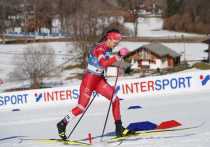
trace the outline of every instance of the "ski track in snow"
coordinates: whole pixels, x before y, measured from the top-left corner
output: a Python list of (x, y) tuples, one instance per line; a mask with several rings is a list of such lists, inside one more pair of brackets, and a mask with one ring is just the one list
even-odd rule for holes
[[(168, 132), (152, 135), (146, 135), (140, 138), (129, 138), (126, 142), (109, 144), (100, 142), (100, 137), (93, 140), (94, 146), (123, 146), (121, 147), (130, 146), (137, 147), (141, 146), (146, 147), (186, 147), (206, 147), (210, 146), (210, 120), (209, 115), (210, 107), (210, 92), (197, 92), (185, 95), (181, 94), (166, 96), (137, 98), (121, 101), (122, 110), (122, 118), (124, 126), (127, 126), (130, 122), (145, 121), (150, 121), (158, 124), (162, 121), (170, 120), (174, 119), (182, 123), (184, 127), (197, 125), (205, 121), (205, 124), (198, 128), (180, 131)], [(15, 112), (9, 111), (0, 112), (1, 117), (0, 120), (0, 147), (26, 147), (30, 146), (35, 147), (37, 146), (42, 147), (50, 147), (54, 146), (58, 147), (67, 146), (62, 143), (41, 143), (37, 141), (28, 140), (26, 139), (39, 138), (45, 139), (50, 138), (58, 138), (56, 128), (56, 124), (74, 105), (59, 105), (56, 107), (51, 107), (32, 109), (23, 109), (20, 111)], [(105, 117), (105, 113), (108, 107), (108, 102), (95, 101), (86, 114), (72, 136), (72, 139), (83, 139), (87, 138), (87, 134), (91, 133), (93, 137), (101, 135), (102, 130)], [(114, 126), (112, 116), (110, 115), (105, 134), (104, 140), (110, 139), (105, 135), (114, 131)], [(133, 110), (129, 110), (128, 106), (138, 104), (144, 107), (141, 109)], [(77, 120), (74, 120), (68, 127), (69, 132)]]

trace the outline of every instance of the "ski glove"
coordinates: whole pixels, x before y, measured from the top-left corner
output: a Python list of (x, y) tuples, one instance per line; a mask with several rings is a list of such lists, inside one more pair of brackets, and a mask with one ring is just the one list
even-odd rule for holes
[(128, 55), (128, 49), (126, 48), (122, 48), (118, 51), (120, 52), (118, 53), (120, 57), (124, 57)]

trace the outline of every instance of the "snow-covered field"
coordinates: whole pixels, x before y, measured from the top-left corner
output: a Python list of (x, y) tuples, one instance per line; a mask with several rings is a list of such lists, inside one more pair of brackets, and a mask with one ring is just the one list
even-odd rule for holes
[[(6, 80), (9, 73), (13, 71), (15, 66), (16, 66), (18, 60), (22, 60), (21, 57), (22, 52), (24, 48), (26, 48), (28, 44), (16, 44), (12, 45), (0, 45), (0, 69), (1, 73), (0, 74), (2, 79)], [(162, 43), (172, 49), (178, 53), (182, 54), (182, 61), (184, 58), (184, 51), (186, 60), (201, 60), (205, 57), (207, 57), (207, 54), (203, 51), (208, 48), (208, 45), (203, 43)], [(71, 43), (67, 42), (51, 42), (49, 43), (42, 43), (40, 44), (45, 44), (51, 47), (55, 50), (56, 58), (56, 65), (59, 65), (66, 62), (67, 61), (73, 56), (72, 53), (68, 53), (71, 51), (74, 51), (75, 49)], [(131, 51), (136, 49), (143, 45), (148, 44), (148, 42), (121, 42), (117, 48), (115, 49), (116, 51), (121, 47), (125, 47), (127, 48)], [(39, 45), (38, 43), (34, 45)]]
[[(153, 17), (149, 18), (145, 18), (139, 17), (138, 20), (138, 27), (137, 36), (152, 37), (159, 37), (174, 38), (178, 38), (188, 36), (205, 36), (205, 34), (201, 35), (200, 35), (193, 33), (176, 32), (172, 31), (164, 30), (162, 29), (163, 25), (163, 19), (161, 18), (156, 17), (156, 18)], [(125, 26), (132, 30), (134, 29), (134, 25), (131, 23), (126, 23)]]
[[(179, 131), (160, 133), (152, 135), (146, 135), (139, 138), (122, 142), (119, 146), (147, 147), (201, 147), (210, 147), (210, 119), (209, 115), (210, 95), (210, 91), (202, 91), (189, 94), (179, 94), (167, 96), (143, 97), (137, 97), (133, 99), (128, 99), (121, 101), (122, 111), (122, 118), (124, 126), (127, 126), (130, 122), (150, 121), (158, 124), (163, 121), (170, 120), (175, 120), (182, 123), (183, 127), (187, 127), (197, 125), (204, 123), (201, 127), (192, 129)], [(58, 105), (55, 107), (48, 107), (27, 109), (23, 109), (20, 111), (13, 112), (13, 111), (0, 112), (0, 146), (3, 147), (50, 147), (55, 146), (57, 147), (66, 146), (62, 143), (46, 143), (40, 141), (30, 140), (31, 139), (37, 139), (58, 138), (56, 128), (56, 124), (62, 117), (66, 115), (73, 106), (69, 104), (64, 105)], [(93, 137), (101, 135), (106, 114), (108, 106), (108, 101), (94, 101), (92, 105), (71, 137), (71, 139), (82, 139), (86, 138), (90, 132)], [(93, 140), (93, 146), (118, 146), (116, 143), (110, 144), (106, 144), (106, 142), (110, 137), (103, 137), (104, 142), (100, 142), (100, 137)], [(110, 115), (105, 133), (105, 135), (114, 131), (114, 126), (112, 117)], [(128, 106), (138, 105), (142, 107), (141, 109), (128, 109)], [(68, 128), (68, 132), (71, 130), (73, 125), (76, 120), (74, 120)]]
[[(23, 49), (27, 46), (26, 44), (22, 45), (18, 44), (19, 45), (0, 45), (0, 77), (4, 82), (4, 84), (0, 85), (0, 89), (3, 90), (11, 87), (11, 85), (14, 85), (14, 82), (10, 81), (9, 74), (9, 73), (13, 71), (17, 63), (17, 60), (22, 60), (20, 54), (22, 54)], [(208, 48), (208, 45), (203, 43), (162, 43), (165, 45), (182, 55), (181, 58), (182, 62), (185, 58), (185, 60), (201, 60), (207, 57), (207, 54), (203, 51)], [(58, 66), (64, 63), (68, 63), (68, 61), (75, 55), (73, 54), (75, 49), (71, 43), (67, 42), (52, 42), (50, 43), (40, 43), (42, 44), (46, 44), (51, 47), (55, 50), (56, 57), (55, 62), (56, 60), (56, 65)], [(57, 81), (62, 81), (64, 85), (72, 84), (73, 81), (73, 83), (77, 83), (80, 81), (74, 79), (70, 80), (64, 80), (68, 77), (75, 75), (75, 73), (83, 73), (83, 70), (76, 68), (77, 69), (69, 70), (64, 70), (59, 77), (50, 80)], [(148, 44), (148, 42), (121, 42), (115, 50), (116, 51), (121, 47), (125, 47), (129, 49), (130, 51), (134, 50), (143, 45)], [(28, 83), (20, 82), (16, 82), (15, 85), (19, 85), (19, 87), (22, 87)], [(40, 44), (36, 44), (34, 45), (38, 45)], [(73, 64), (72, 60), (71, 63)]]

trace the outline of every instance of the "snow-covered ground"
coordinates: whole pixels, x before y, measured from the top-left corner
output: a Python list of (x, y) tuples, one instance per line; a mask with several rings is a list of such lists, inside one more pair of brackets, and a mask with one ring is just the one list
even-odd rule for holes
[[(210, 147), (210, 119), (209, 115), (210, 95), (210, 91), (201, 91), (185, 94), (179, 94), (167, 96), (142, 97), (138, 97), (121, 101), (121, 106), (122, 118), (124, 126), (126, 126), (132, 122), (137, 122), (148, 121), (159, 124), (161, 122), (169, 120), (175, 120), (181, 123), (183, 127), (188, 127), (204, 123), (201, 127), (187, 130), (146, 135), (136, 139), (125, 141), (119, 146), (147, 147), (202, 147)], [(56, 124), (61, 118), (67, 114), (74, 104), (68, 104), (64, 105), (58, 105), (50, 107), (23, 109), (20, 111), (8, 111), (0, 112), (0, 147), (50, 147), (54, 146), (59, 147), (66, 146), (62, 143), (48, 143), (29, 139), (37, 139), (58, 138), (56, 128)], [(93, 137), (101, 135), (106, 114), (108, 106), (108, 101), (99, 101), (95, 100), (92, 105), (71, 137), (71, 139), (86, 139), (90, 132)], [(112, 117), (110, 113), (105, 135), (112, 133), (115, 129)], [(92, 141), (94, 146), (118, 146), (116, 143), (111, 144), (107, 144), (104, 142), (100, 142), (100, 136)], [(68, 127), (68, 132), (70, 131), (77, 120), (73, 120)], [(141, 109), (128, 109), (129, 106), (133, 106), (138, 105), (142, 107)], [(105, 141), (111, 138), (106, 136), (102, 139)]]
[[(20, 54), (22, 54), (23, 49), (29, 44), (14, 44), (12, 45), (0, 45), (0, 77), (4, 82), (4, 84), (0, 85), (0, 89), (3, 90), (11, 87), (14, 83), (9, 80), (9, 73), (13, 71), (17, 63), (17, 60), (22, 60)], [(181, 60), (201, 60), (207, 57), (207, 54), (203, 51), (208, 48), (208, 45), (203, 43), (162, 43), (177, 52), (181, 54)], [(74, 53), (73, 55), (75, 49), (71, 43), (67, 42), (52, 42), (48, 43), (41, 43), (41, 44), (45, 44), (51, 47), (55, 50), (56, 57), (55, 62), (56, 60), (56, 65), (58, 66), (69, 61), (74, 55)], [(83, 73), (83, 70), (76, 68), (77, 69), (69, 70), (64, 70), (59, 77), (50, 80), (57, 81), (61, 81), (66, 85), (71, 84), (75, 82), (78, 83), (78, 80), (74, 80), (74, 79), (66, 81), (65, 79), (68, 77), (74, 76), (76, 72), (77, 73)], [(130, 51), (134, 50), (143, 45), (148, 44), (148, 42), (121, 42), (115, 50), (116, 52), (120, 47), (125, 47), (129, 49)], [(19, 85), (22, 87), (28, 83), (23, 82), (19, 83), (15, 83), (16, 84), (14, 85)], [(39, 45), (40, 44), (35, 44), (35, 45)], [(71, 63), (73, 64), (72, 60)]]
[[(20, 54), (22, 54), (23, 49), (27, 46), (26, 44), (22, 45), (23, 44), (17, 44), (19, 45), (14, 44), (16, 45), (0, 45), (0, 71), (1, 78), (5, 83), (6, 84), (9, 79), (8, 74), (13, 71), (17, 63), (17, 60), (22, 60)], [(207, 57), (207, 54), (203, 51), (208, 48), (207, 44), (201, 43), (162, 43), (177, 52), (181, 54), (181, 60), (183, 61), (184, 59), (189, 60), (201, 60)], [(75, 49), (71, 43), (67, 42), (53, 42), (49, 43), (40, 43), (42, 44), (46, 44), (54, 49), (56, 54), (56, 64), (57, 66), (62, 64), (68, 61), (74, 55), (69, 51), (74, 51)], [(130, 51), (134, 50), (143, 45), (148, 44), (148, 42), (121, 42), (117, 48), (115, 49), (116, 51), (121, 47), (125, 47), (129, 49)], [(79, 69), (75, 69), (72, 71), (64, 71), (60, 77), (60, 80), (65, 80), (65, 78), (70, 76), (75, 73), (82, 73), (83, 71)], [(40, 44), (35, 44), (38, 45)]]
[[(13, 72), (13, 71), (15, 67), (18, 63), (18, 61), (21, 61), (23, 57), (22, 58), (23, 50), (28, 46), (33, 46), (46, 45), (50, 48), (54, 49), (55, 53), (55, 62), (56, 66), (58, 66), (69, 62), (69, 60), (71, 60), (71, 64), (75, 64), (74, 63), (71, 59), (72, 57), (76, 56), (77, 52), (75, 51), (76, 49), (74, 48), (72, 43), (66, 42), (50, 42), (48, 43), (43, 43), (23, 44), (16, 44), (6, 45), (0, 44), (0, 80), (1, 78), (4, 82), (4, 85), (0, 85), (1, 86), (0, 88), (1, 90), (3, 86), (5, 87), (9, 87), (11, 82), (10, 80), (9, 73)], [(63, 73), (64, 75), (58, 80), (63, 80), (64, 77), (64, 79), (70, 74), (65, 72)], [(77, 70), (73, 72), (82, 72), (79, 70)], [(22, 85), (24, 84), (23, 82)]]
[[(178, 38), (188, 36), (188, 37), (191, 36), (193, 37), (198, 36), (205, 36), (206, 34), (200, 35), (193, 33), (176, 32), (172, 31), (165, 30), (161, 29), (163, 28), (163, 19), (161, 18), (156, 17), (146, 18), (139, 17), (138, 19), (137, 36), (152, 37), (159, 37), (174, 38)], [(132, 30), (134, 30), (134, 26), (133, 23), (126, 23), (125, 26)]]

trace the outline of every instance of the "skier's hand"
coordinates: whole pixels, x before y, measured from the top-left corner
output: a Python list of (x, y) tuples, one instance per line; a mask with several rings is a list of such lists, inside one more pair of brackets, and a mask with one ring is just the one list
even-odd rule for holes
[(121, 48), (118, 53), (120, 57), (124, 57), (128, 55), (128, 49), (126, 48)]

